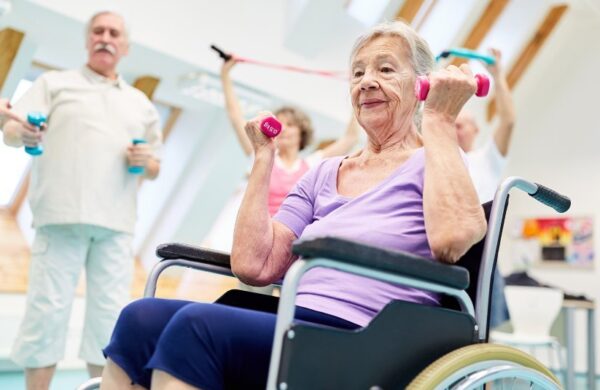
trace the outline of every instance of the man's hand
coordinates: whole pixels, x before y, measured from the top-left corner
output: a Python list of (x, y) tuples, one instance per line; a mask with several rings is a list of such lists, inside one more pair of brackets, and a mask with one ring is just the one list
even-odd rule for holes
[(129, 145), (127, 149), (127, 160), (129, 166), (140, 166), (146, 168), (149, 162), (153, 156), (151, 146), (146, 143), (140, 143), (135, 145)]

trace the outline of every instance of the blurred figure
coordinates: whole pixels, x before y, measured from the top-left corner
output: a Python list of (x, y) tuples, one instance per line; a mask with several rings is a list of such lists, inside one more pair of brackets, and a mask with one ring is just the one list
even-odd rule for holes
[(457, 133), (459, 145), (467, 154), (469, 162), (469, 169), (481, 202), (483, 203), (493, 199), (496, 190), (500, 182), (506, 166), (511, 137), (515, 121), (515, 114), (514, 105), (504, 70), (501, 65), (501, 52), (495, 48), (490, 50), (496, 61), (495, 65), (486, 65), (494, 80), (496, 108), (499, 120), (498, 125), (491, 138), (484, 143), (482, 147), (475, 149), (475, 141), (480, 131), (473, 114), (465, 110), (461, 111), (456, 120)]
[[(353, 115), (344, 134), (339, 138), (325, 147), (304, 157), (299, 154), (312, 143), (313, 127), (309, 116), (296, 107), (286, 106), (276, 109), (274, 114), (283, 126), (282, 132), (274, 139), (277, 150), (269, 184), (268, 198), (269, 216), (274, 215), (287, 195), (299, 179), (313, 166), (323, 159), (348, 153), (357, 144), (359, 126)], [(212, 249), (231, 252), (235, 221), (245, 189), (245, 182), (230, 199), (201, 245)], [(233, 55), (231, 59), (224, 62), (220, 72), (227, 113), (240, 145), (246, 155), (253, 156), (252, 145), (244, 129), (246, 122), (230, 76), (230, 71), (238, 62)], [(177, 295), (200, 300), (214, 300), (225, 290), (235, 286), (229, 278), (224, 278), (214, 275), (201, 274), (196, 271), (186, 271)], [(248, 286), (241, 286), (247, 290), (271, 294), (273, 287), (256, 288)]]
[[(514, 104), (507, 81), (505, 72), (501, 64), (501, 52), (496, 49), (490, 49), (491, 53), (496, 60), (495, 64), (486, 66), (494, 80), (496, 106), (499, 122), (491, 138), (484, 143), (482, 147), (474, 149), (475, 140), (480, 131), (472, 113), (462, 109), (456, 120), (456, 126), (459, 145), (467, 154), (470, 173), (481, 203), (492, 200), (501, 181), (507, 162), (507, 156), (515, 120), (515, 113)], [(496, 268), (493, 283), (492, 298), (490, 318), (490, 326), (495, 327), (508, 319), (508, 309), (504, 295), (504, 279)]]
[[(79, 275), (85, 268), (86, 280), (86, 310), (80, 357), (87, 362), (89, 374), (98, 377), (105, 362), (101, 349), (108, 341), (119, 311), (129, 300), (133, 272), (132, 239), (136, 217), (136, 199), (139, 177), (128, 172), (128, 166), (143, 167), (145, 178), (154, 179), (159, 173), (160, 163), (154, 152), (162, 144), (158, 112), (142, 92), (128, 85), (117, 72), (116, 67), (129, 48), (128, 37), (123, 17), (110, 12), (101, 12), (91, 17), (86, 30), (87, 64), (79, 69), (46, 73), (38, 78), (31, 88), (15, 106), (14, 111), (22, 117), (32, 110), (48, 114), (47, 130), (40, 132), (12, 118), (4, 127), (4, 143), (13, 147), (44, 145), (44, 154), (33, 159), (29, 197), (36, 233), (33, 245), (26, 311), (11, 356), (16, 363), (25, 368), (27, 389), (48, 389), (57, 362), (63, 358), (69, 317)], [(132, 146), (132, 139), (143, 139), (147, 142)]]

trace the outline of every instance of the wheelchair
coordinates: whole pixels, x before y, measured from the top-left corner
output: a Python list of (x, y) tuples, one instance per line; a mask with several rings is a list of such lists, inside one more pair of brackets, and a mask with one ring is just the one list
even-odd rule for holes
[[(515, 187), (559, 212), (566, 212), (570, 206), (570, 199), (544, 186), (518, 177), (509, 177), (500, 186), (493, 201), (482, 205), (489, 223), (486, 237), (474, 246), (454, 265), (441, 264), (407, 253), (382, 249), (333, 237), (327, 237), (295, 242), (293, 252), (301, 257), (291, 265), (282, 283), (280, 298), (236, 290), (227, 291), (217, 302), (224, 304), (278, 313), (267, 384), (267, 390), (365, 389), (372, 390), (405, 389), (413, 390), (436, 389), (561, 389), (561, 384), (552, 372), (528, 354), (507, 346), (488, 344), (489, 318), (491, 287), (510, 191)], [(345, 330), (294, 321), (294, 304), (298, 284), (303, 274), (313, 267), (327, 267), (388, 282), (435, 292), (443, 296), (442, 305), (434, 307), (401, 301), (391, 301), (366, 327), (355, 330)], [(157, 279), (164, 269), (177, 265), (232, 276), (229, 254), (171, 242), (157, 247), (157, 255), (161, 258), (149, 276), (144, 295), (151, 298), (155, 295)], [(79, 390), (99, 389), (100, 378), (94, 378), (80, 386)]]

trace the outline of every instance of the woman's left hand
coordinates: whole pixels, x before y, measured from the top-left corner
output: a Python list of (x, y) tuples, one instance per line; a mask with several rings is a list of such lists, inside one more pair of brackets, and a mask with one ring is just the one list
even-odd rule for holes
[(463, 106), (472, 96), (477, 91), (477, 84), (473, 74), (467, 64), (462, 64), (460, 68), (453, 65), (448, 66), (447, 68), (432, 72), (428, 76), (430, 85), (430, 89), (424, 107), (424, 115), (437, 115), (454, 123), (456, 117), (461, 110)]

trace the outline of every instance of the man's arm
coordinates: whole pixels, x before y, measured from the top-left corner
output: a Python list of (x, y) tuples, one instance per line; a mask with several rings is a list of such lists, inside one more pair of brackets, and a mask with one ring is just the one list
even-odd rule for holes
[(515, 120), (515, 114), (514, 103), (503, 67), (500, 63), (501, 59), (501, 52), (496, 49), (491, 49), (492, 54), (496, 60), (496, 64), (487, 67), (493, 77), (495, 84), (495, 100), (497, 111), (499, 118), (499, 123), (494, 133), (493, 138), (497, 148), (502, 156), (507, 156)]

